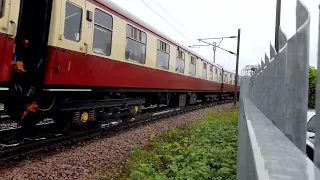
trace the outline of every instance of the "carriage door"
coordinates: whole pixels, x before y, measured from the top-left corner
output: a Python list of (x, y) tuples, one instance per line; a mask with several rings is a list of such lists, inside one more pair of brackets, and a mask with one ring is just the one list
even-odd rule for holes
[(24, 67), (27, 71), (24, 79), (28, 81), (29, 84), (40, 85), (42, 84), (43, 73), (47, 47), (48, 38), (50, 23), (52, 4), (52, 0), (21, 0), (19, 19), (17, 34), (15, 45), (14, 57), (14, 61), (21, 61), (24, 63)]
[(61, 76), (68, 78), (69, 77), (71, 82), (73, 77), (77, 76), (79, 72), (82, 68), (79, 68), (79, 63), (80, 65), (83, 59), (85, 57), (83, 56), (88, 54), (89, 44), (86, 40), (86, 26), (85, 22), (86, 12), (86, 0), (61, 0), (60, 9), (60, 19), (59, 36), (58, 47), (62, 48), (64, 53), (59, 54), (59, 56), (56, 56), (56, 63), (59, 68), (59, 72)]
[[(87, 34), (86, 30), (87, 24), (85, 20), (87, 15), (86, 14), (86, 0), (61, 0), (60, 32), (60, 36), (59, 47), (72, 51), (85, 54), (87, 56), (89, 48), (89, 43), (88, 43), (86, 34)], [(62, 58), (67, 61), (59, 60), (60, 66), (60, 72), (66, 72), (70, 73), (74, 70), (74, 66), (79, 60), (74, 58)]]
[(14, 45), (16, 34), (17, 25), (19, 13), (20, 1), (14, 0), (0, 0), (0, 58), (0, 65), (1, 63), (0, 70), (0, 84), (2, 80), (3, 81), (8, 81), (10, 76), (10, 72), (12, 60), (12, 54), (14, 47)]

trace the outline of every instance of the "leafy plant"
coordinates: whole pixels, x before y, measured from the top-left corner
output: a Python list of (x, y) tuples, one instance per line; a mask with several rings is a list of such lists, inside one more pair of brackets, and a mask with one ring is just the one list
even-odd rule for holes
[(237, 143), (237, 127), (238, 111), (234, 109), (230, 111), (221, 113), (209, 113), (206, 118), (202, 120), (192, 122), (182, 129), (174, 128), (167, 132), (157, 136), (152, 134), (150, 138), (150, 151), (142, 151), (137, 148), (132, 149), (131, 154), (125, 167), (121, 179), (142, 179), (159, 180), (182, 179), (203, 179), (230, 180), (236, 178), (236, 165)]
[(311, 108), (315, 108), (315, 104), (316, 88), (316, 81), (317, 73), (317, 69), (315, 69), (315, 67), (310, 66), (309, 69), (309, 86), (308, 103), (308, 107)]

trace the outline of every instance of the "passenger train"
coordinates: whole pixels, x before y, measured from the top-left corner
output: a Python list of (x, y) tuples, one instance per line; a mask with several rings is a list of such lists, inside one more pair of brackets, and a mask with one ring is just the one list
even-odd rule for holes
[(164, 104), (170, 106), (186, 106), (201, 101), (206, 102), (233, 96), (235, 79), (235, 74), (222, 69), (219, 65), (210, 62), (197, 53), (180, 44), (109, 0), (0, 0), (0, 101), (4, 113), (9, 114), (10, 120), (30, 129), (43, 119), (50, 117), (54, 119), (57, 129), (61, 129), (71, 122), (82, 124), (99, 121), (102, 117), (119, 115), (123, 119), (129, 118), (140, 112), (142, 107)]

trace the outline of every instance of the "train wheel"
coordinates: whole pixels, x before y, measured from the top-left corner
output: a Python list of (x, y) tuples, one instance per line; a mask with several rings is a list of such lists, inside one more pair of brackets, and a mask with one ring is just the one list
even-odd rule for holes
[(142, 105), (135, 105), (129, 108), (129, 114), (124, 116), (121, 116), (121, 120), (125, 122), (131, 121), (135, 119), (134, 118), (141, 112), (141, 109)]
[(25, 116), (23, 118), (20, 123), (21, 127), (22, 128), (18, 131), (21, 131), (21, 137), (22, 135), (24, 139), (28, 139), (33, 140), (43, 139), (43, 137), (41, 137), (42, 131), (41, 127), (39, 130), (36, 126), (36, 125), (44, 119), (43, 113), (39, 112), (35, 113), (29, 113)]
[(126, 122), (128, 122), (132, 120), (133, 118), (133, 116), (131, 115), (127, 115), (125, 116), (121, 116), (121, 121)]
[(0, 147), (1, 149), (1, 145), (3, 146), (8, 145), (15, 144), (19, 143), (19, 139), (17, 139), (17, 136), (18, 130), (16, 129), (12, 130), (8, 130), (4, 132), (1, 133), (0, 138), (0, 143), (1, 141), (0, 145), (1, 143)]
[(0, 145), (1, 143), (0, 148), (4, 146), (5, 145), (12, 144), (16, 137), (18, 129), (18, 123), (15, 122), (11, 119), (9, 114), (8, 113), (5, 108), (5, 104), (1, 102), (0, 103)]
[(71, 125), (71, 120), (73, 117), (73, 113), (71, 112), (65, 111), (61, 111), (53, 114), (52, 118), (54, 122), (54, 130), (56, 135), (60, 135), (64, 133), (68, 130)]

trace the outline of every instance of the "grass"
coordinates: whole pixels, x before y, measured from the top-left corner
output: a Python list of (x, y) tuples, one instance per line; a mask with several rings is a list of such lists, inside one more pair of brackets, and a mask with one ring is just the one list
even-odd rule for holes
[(231, 180), (236, 179), (236, 165), (237, 143), (237, 126), (238, 112), (236, 108), (226, 112), (208, 114), (204, 119), (190, 123), (182, 129), (175, 128), (163, 134), (156, 136), (153, 134), (150, 138), (150, 146), (149, 150), (142, 151), (137, 148), (133, 148), (124, 169), (123, 174), (117, 179), (148, 180), (191, 179), (203, 179), (226, 180)]

